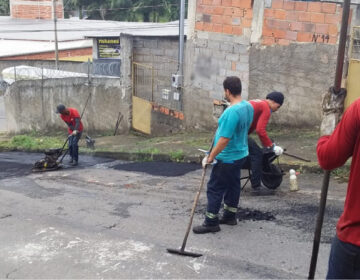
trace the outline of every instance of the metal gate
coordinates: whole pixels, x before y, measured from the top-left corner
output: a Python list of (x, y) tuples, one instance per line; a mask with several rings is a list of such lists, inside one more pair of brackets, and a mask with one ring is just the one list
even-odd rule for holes
[(151, 119), (152, 103), (150, 103), (154, 101), (154, 70), (152, 66), (135, 62), (133, 62), (132, 67), (132, 126), (134, 129), (146, 134), (151, 134)]

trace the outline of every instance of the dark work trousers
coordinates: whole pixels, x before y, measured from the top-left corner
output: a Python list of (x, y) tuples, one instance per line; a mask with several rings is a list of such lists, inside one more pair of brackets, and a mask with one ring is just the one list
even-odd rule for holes
[(81, 137), (81, 134), (83, 133), (79, 133), (76, 135), (70, 135), (69, 138), (68, 144), (69, 150), (69, 154), (74, 161), (78, 162), (78, 149), (79, 151), (78, 143)]
[(240, 195), (240, 174), (242, 165), (246, 162), (246, 158), (242, 158), (244, 159), (237, 160), (230, 163), (225, 163), (219, 160), (213, 167), (207, 187), (207, 196), (208, 202), (205, 223), (209, 225), (217, 225), (219, 222), (218, 215), (221, 205), (223, 198), (226, 205), (233, 208), (237, 208), (238, 206)]
[(326, 279), (360, 279), (360, 247), (349, 243), (344, 242), (340, 240), (335, 236), (332, 243), (330, 255), (329, 260), (329, 265)]
[(250, 179), (252, 187), (258, 187), (261, 185), (262, 171), (263, 151), (257, 143), (252, 138), (248, 137), (249, 156), (250, 160), (251, 170), (251, 175)]

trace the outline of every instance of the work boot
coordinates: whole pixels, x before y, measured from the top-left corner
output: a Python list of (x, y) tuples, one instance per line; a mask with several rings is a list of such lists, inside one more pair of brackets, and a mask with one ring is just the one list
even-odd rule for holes
[(78, 161), (74, 160), (73, 161), (71, 164), (73, 166), (77, 166), (78, 165)]
[(221, 224), (232, 225), (237, 225), (236, 214), (225, 210), (223, 216), (219, 219), (219, 223)]
[(197, 234), (214, 233), (220, 231), (221, 229), (219, 225), (218, 224), (214, 225), (209, 225), (204, 222), (202, 225), (193, 227), (193, 231), (196, 235)]

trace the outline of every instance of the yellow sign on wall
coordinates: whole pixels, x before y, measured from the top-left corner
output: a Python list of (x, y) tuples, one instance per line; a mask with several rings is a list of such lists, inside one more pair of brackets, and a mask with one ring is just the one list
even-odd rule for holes
[(345, 101), (345, 109), (349, 107), (351, 104), (353, 102), (360, 97), (360, 60), (355, 59), (351, 59), (349, 64), (347, 82), (347, 93)]
[(132, 96), (132, 124), (133, 128), (143, 133), (150, 135), (151, 133), (151, 118), (152, 106), (150, 102), (141, 98), (134, 96)]

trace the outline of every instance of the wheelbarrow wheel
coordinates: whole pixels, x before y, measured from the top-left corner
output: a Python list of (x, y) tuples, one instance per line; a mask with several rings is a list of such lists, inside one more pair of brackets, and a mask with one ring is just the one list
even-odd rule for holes
[(269, 189), (274, 189), (278, 188), (281, 184), (283, 179), (283, 173), (281, 169), (277, 166), (273, 164), (269, 164), (267, 170), (263, 170), (262, 177), (262, 182), (266, 188), (267, 187)]

